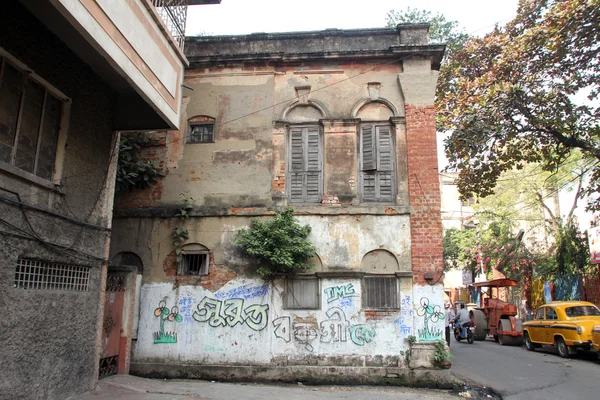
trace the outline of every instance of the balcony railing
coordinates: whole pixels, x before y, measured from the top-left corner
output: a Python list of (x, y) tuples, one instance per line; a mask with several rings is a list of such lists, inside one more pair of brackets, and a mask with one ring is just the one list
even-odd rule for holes
[(163, 21), (167, 29), (177, 43), (179, 48), (183, 50), (185, 39), (185, 29), (187, 13), (188, 0), (151, 0), (158, 14)]

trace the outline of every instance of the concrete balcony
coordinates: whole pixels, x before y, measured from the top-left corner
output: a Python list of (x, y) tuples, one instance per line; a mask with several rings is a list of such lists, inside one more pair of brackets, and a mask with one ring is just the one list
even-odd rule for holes
[(188, 5), (220, 3), (220, 0), (53, 0), (46, 1), (31, 0), (21, 0), (22, 4), (116, 91), (117, 95), (114, 122), (114, 130), (148, 130), (175, 129), (179, 128), (183, 74), (188, 62), (183, 52), (185, 26)]

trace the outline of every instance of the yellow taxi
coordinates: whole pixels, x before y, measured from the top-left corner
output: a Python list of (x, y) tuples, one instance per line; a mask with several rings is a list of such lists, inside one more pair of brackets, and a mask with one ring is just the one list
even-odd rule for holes
[(566, 357), (575, 352), (577, 348), (588, 350), (593, 348), (598, 351), (600, 344), (600, 310), (593, 303), (578, 301), (566, 301), (564, 302), (553, 302), (542, 306), (536, 311), (534, 319), (523, 323), (523, 331), (525, 344), (528, 350), (533, 351), (542, 345), (556, 345), (559, 356)]
[(599, 325), (595, 325), (592, 331), (592, 345), (593, 349), (599, 352), (600, 352), (600, 323)]

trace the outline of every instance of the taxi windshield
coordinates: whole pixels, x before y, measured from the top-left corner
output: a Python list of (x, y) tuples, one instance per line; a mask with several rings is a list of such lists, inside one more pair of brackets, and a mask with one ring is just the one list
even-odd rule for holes
[(567, 317), (571, 317), (592, 316), (600, 316), (600, 310), (593, 306), (575, 306), (573, 307), (569, 307), (565, 309), (565, 314), (566, 312)]

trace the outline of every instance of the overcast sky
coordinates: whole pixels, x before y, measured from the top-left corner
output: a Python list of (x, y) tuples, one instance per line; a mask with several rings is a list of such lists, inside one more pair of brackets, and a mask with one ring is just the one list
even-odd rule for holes
[(246, 34), (258, 32), (280, 32), (321, 30), (330, 28), (347, 29), (372, 28), (385, 26), (387, 12), (393, 9), (399, 11), (411, 7), (442, 13), (448, 20), (457, 20), (467, 33), (479, 35), (488, 31), (497, 23), (504, 23), (516, 15), (518, 0), (369, 0), (365, 1), (351, 0), (222, 0), (220, 5), (189, 6), (186, 34), (192, 36), (202, 33), (213, 35), (223, 35)]

